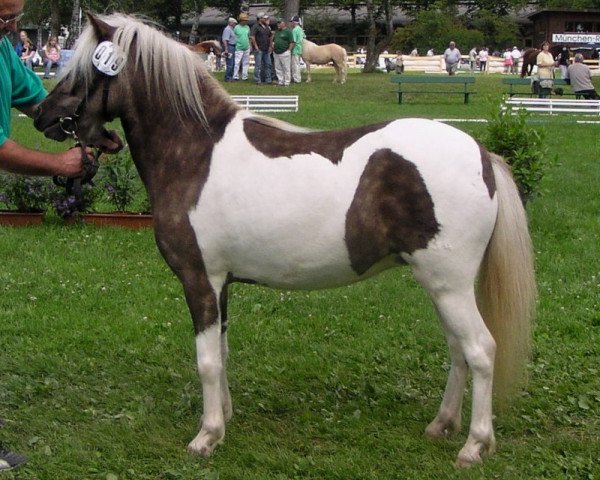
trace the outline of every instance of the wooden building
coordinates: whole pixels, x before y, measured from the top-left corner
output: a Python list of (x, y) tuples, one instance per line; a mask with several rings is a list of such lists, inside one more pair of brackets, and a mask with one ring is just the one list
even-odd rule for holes
[(573, 48), (580, 47), (587, 47), (595, 49), (600, 47), (600, 10), (547, 9), (538, 11), (530, 15), (532, 43), (534, 47), (539, 48), (543, 41), (548, 41), (554, 44), (563, 44)]

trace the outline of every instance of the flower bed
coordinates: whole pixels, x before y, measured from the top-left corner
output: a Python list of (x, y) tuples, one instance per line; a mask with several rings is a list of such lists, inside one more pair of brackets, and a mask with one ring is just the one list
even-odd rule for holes
[(138, 228), (151, 225), (150, 204), (128, 150), (115, 155), (102, 157), (97, 175), (91, 183), (82, 185), (82, 195), (79, 199), (72, 195), (67, 194), (65, 187), (54, 184), (51, 178), (23, 176), (5, 173), (0, 174), (0, 204), (4, 204), (5, 210), (0, 212), (0, 225), (22, 225), (42, 222), (45, 213), (52, 212), (70, 224), (82, 221), (98, 225), (117, 225)]

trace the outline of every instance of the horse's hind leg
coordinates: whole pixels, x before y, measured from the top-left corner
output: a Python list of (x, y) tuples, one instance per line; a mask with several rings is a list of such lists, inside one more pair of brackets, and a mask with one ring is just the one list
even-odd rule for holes
[(446, 330), (446, 336), (451, 358), (451, 366), (442, 402), (437, 415), (433, 421), (428, 425), (425, 431), (426, 436), (433, 438), (440, 438), (450, 436), (460, 431), (461, 427), (461, 409), (468, 372), (468, 367), (463, 355), (459, 340), (451, 333)]
[(422, 269), (416, 268), (415, 273), (420, 282), (428, 291), (436, 307), (448, 339), (452, 364), (443, 400), (437, 415), (426, 429), (426, 435), (433, 437), (439, 437), (457, 431), (460, 427), (461, 407), (468, 366), (472, 373), (473, 380), (472, 415), (468, 438), (457, 458), (457, 466), (467, 466), (481, 461), (481, 455), (494, 453), (495, 441), (492, 422), (492, 390), (495, 343), (478, 310), (475, 299), (474, 286), (475, 272), (457, 272), (455, 268), (443, 269), (444, 260), (437, 261), (435, 266), (425, 273)]
[(340, 68), (337, 63), (334, 62), (333, 64), (335, 71), (334, 80), (333, 78), (333, 83), (341, 83), (341, 73)]
[(307, 83), (311, 82), (311, 78), (310, 63), (304, 59), (305, 67), (306, 65), (307, 78), (306, 83)]
[(232, 418), (233, 414), (232, 401), (227, 376), (227, 363), (229, 352), (227, 333), (227, 286), (225, 286), (221, 292), (220, 301), (221, 325), (221, 350), (222, 368), (220, 381), (221, 391), (221, 397), (223, 414), (225, 422), (227, 422)]

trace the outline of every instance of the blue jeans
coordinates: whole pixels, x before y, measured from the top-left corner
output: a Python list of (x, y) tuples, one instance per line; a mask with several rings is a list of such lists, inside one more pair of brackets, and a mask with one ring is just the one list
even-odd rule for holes
[(256, 50), (254, 53), (255, 57), (254, 76), (254, 81), (257, 83), (263, 83), (260, 77), (264, 78), (264, 83), (271, 84), (272, 80), (272, 76), (271, 72), (272, 68), (271, 57), (270, 53), (268, 51), (264, 51)]
[(232, 80), (234, 71), (235, 57), (235, 45), (229, 45), (228, 48), (229, 55), (226, 60), (226, 64), (225, 79), (227, 81)]
[(44, 63), (45, 68), (44, 73), (44, 78), (49, 78), (51, 69), (53, 65), (57, 65), (57, 72), (58, 74), (59, 63), (57, 62), (53, 62), (52, 60), (46, 59)]

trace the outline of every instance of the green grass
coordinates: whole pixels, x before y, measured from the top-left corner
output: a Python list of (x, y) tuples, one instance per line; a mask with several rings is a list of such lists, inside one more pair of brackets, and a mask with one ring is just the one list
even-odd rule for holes
[[(158, 254), (151, 231), (124, 231), (110, 228), (45, 226), (20, 229), (0, 228), (1, 256), (0, 416), (9, 420), (0, 437), (1, 441), (30, 457), (26, 468), (2, 476), (8, 479), (323, 479), (477, 479), (600, 478), (599, 422), (600, 268), (599, 126), (575, 124), (572, 118), (544, 119), (540, 125), (558, 159), (543, 182), (544, 195), (528, 205), (535, 250), (540, 298), (529, 387), (508, 411), (499, 413), (495, 421), (499, 452), (483, 464), (463, 472), (451, 465), (466, 436), (466, 424), (458, 438), (434, 443), (423, 438), (423, 430), (438, 408), (448, 368), (447, 349), (431, 305), (407, 269), (399, 269), (350, 287), (316, 292), (286, 292), (234, 284), (230, 297), (230, 378), (235, 412), (224, 443), (208, 461), (187, 454), (184, 447), (195, 436), (201, 407), (199, 382), (196, 374), (193, 331), (180, 286)], [(347, 86), (332, 85), (329, 71), (315, 73), (314, 82), (285, 89), (300, 96), (300, 113), (279, 116), (300, 125), (318, 128), (341, 127), (405, 116), (440, 118), (485, 118), (499, 101), (500, 76), (479, 77), (470, 105), (463, 105), (461, 96), (419, 95), (398, 106), (387, 75), (350, 74)], [(16, 118), (12, 137), (31, 146), (61, 149), (32, 131), (27, 120)], [(227, 83), (232, 93), (263, 93), (270, 87)], [(462, 123), (457, 126), (478, 135), (485, 126)], [(469, 405), (465, 404), (464, 421), (469, 422)]]

